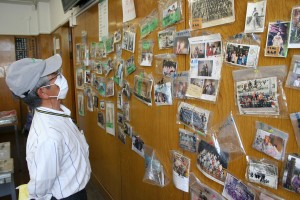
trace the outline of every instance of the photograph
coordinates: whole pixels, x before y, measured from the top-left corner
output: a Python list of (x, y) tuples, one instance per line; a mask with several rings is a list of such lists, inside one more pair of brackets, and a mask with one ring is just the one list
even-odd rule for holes
[(132, 127), (128, 122), (124, 122), (123, 126), (124, 124), (123, 129), (124, 133), (130, 137), (131, 138), (132, 137), (132, 133), (133, 133)]
[(175, 151), (172, 151), (172, 165), (173, 171), (172, 169), (173, 178), (173, 182), (176, 188), (183, 191), (188, 192), (189, 190), (189, 183), (190, 165), (190, 159), (187, 157)]
[(95, 109), (98, 109), (99, 104), (98, 103), (98, 96), (97, 95), (93, 95), (93, 105)]
[(300, 89), (300, 57), (296, 55), (294, 55), (291, 64), (291, 68), (288, 74), (288, 76), (286, 82), (286, 86), (295, 89)]
[(123, 105), (123, 109), (122, 107), (123, 113), (123, 120), (126, 121), (130, 121), (130, 103), (128, 102), (124, 102)]
[(279, 105), (277, 97), (278, 96), (277, 91), (277, 77), (269, 77), (267, 78), (255, 79), (236, 82), (236, 92), (237, 102), (240, 114), (258, 114), (279, 115)]
[(252, 2), (248, 2), (247, 5), (246, 19), (245, 23), (245, 27), (244, 32), (247, 33), (257, 33), (262, 32), (264, 31), (264, 27), (266, 11), (266, 6), (267, 1), (265, 0), (261, 0), (263, 1)]
[(206, 76), (210, 77), (212, 76), (213, 66), (213, 60), (199, 60), (198, 63), (198, 76)]
[(102, 68), (103, 70), (102, 62), (101, 61), (97, 61), (96, 64), (96, 73), (98, 74), (102, 74), (103, 73)]
[(173, 97), (176, 98), (181, 99), (185, 99), (189, 81), (189, 72), (178, 72), (176, 75), (175, 79), (173, 79)]
[(153, 57), (153, 53), (151, 52), (142, 52), (141, 55), (141, 59), (139, 63), (141, 66), (150, 66), (152, 65)]
[(89, 84), (91, 83), (91, 71), (86, 69), (85, 71), (84, 69), (84, 83)]
[(123, 30), (123, 34), (122, 47), (123, 49), (131, 52), (134, 53), (135, 49), (135, 41), (136, 33), (128, 30)]
[(115, 135), (115, 124), (114, 103), (112, 102), (106, 102), (106, 118), (105, 116), (106, 122), (106, 132), (112, 135)]
[(202, 43), (197, 43), (191, 44), (190, 42), (190, 55), (191, 59), (201, 58), (205, 58), (205, 44), (204, 42)]
[(126, 100), (130, 100), (131, 96), (131, 89), (128, 82), (125, 80), (123, 83), (122, 91), (123, 95), (128, 99)]
[(300, 112), (293, 112), (295, 113), (290, 113), (289, 118), (290, 116), (290, 121), (291, 121), (294, 132), (294, 133), (298, 147), (300, 147)]
[(100, 101), (100, 108), (101, 110), (105, 110), (105, 101), (101, 100)]
[(117, 43), (121, 41), (121, 38), (122, 34), (120, 29), (118, 29), (118, 30), (114, 32), (114, 43)]
[(127, 76), (133, 73), (136, 69), (135, 63), (134, 60), (134, 56), (131, 56), (125, 63), (125, 72), (126, 76)]
[(219, 25), (233, 22), (235, 21), (234, 4), (234, 0), (193, 0), (191, 4), (190, 13), (190, 19), (191, 27), (193, 30), (210, 27)]
[(289, 26), (290, 22), (270, 22), (268, 28), (268, 32), (267, 36), (265, 52), (265, 56), (278, 57), (286, 57), (288, 52), (288, 36)]
[(233, 43), (228, 42), (226, 48), (226, 53), (225, 62), (226, 62), (233, 65), (244, 67), (249, 67), (256, 68), (257, 66), (259, 55), (259, 53), (260, 47), (256, 45), (248, 45)]
[(182, 12), (181, 14), (180, 2), (182, 1), (172, 1), (168, 4), (161, 5), (163, 6), (161, 16), (162, 14), (162, 27), (165, 28), (165, 27), (170, 26), (180, 21), (182, 17), (181, 18)]
[(98, 93), (103, 97), (106, 97), (106, 83), (105, 78), (99, 77), (99, 79), (97, 78), (98, 85), (97, 88)]
[(218, 80), (209, 79), (205, 79), (203, 90), (202, 94), (205, 95), (210, 95), (215, 96), (217, 91), (218, 81)]
[(278, 181), (278, 166), (266, 160), (258, 160), (249, 158), (248, 162), (247, 171), (247, 178), (249, 182), (251, 182), (259, 184), (272, 188), (277, 189)]
[(104, 129), (105, 129), (105, 117), (103, 112), (98, 112), (97, 117), (97, 122), (98, 126), (99, 126)]
[(106, 97), (114, 96), (114, 80), (110, 79), (108, 81), (107, 79), (106, 92)]
[(188, 126), (196, 131), (205, 135), (207, 132), (208, 123), (210, 114), (210, 111), (194, 106), (184, 102), (180, 102), (179, 106), (177, 111), (178, 119), (177, 119), (179, 123), (182, 123)]
[(174, 53), (177, 54), (188, 54), (189, 52), (189, 42), (188, 40), (189, 36), (176, 36), (174, 42)]
[(106, 54), (112, 53), (114, 50), (114, 36), (109, 36), (111, 37), (106, 37), (105, 42), (106, 50)]
[(132, 150), (142, 157), (144, 158), (144, 141), (139, 137), (140, 136), (132, 135)]
[(84, 97), (83, 93), (78, 93), (77, 97), (78, 107), (78, 112), (80, 116), (84, 116), (85, 115), (84, 102)]
[(90, 92), (87, 93), (87, 110), (91, 111), (92, 113), (94, 109), (93, 110), (94, 106), (94, 102), (93, 95), (90, 89)]
[(153, 80), (146, 78), (144, 78), (138, 75), (135, 75), (134, 80), (134, 86), (133, 90), (134, 94), (138, 99), (147, 104), (152, 104), (152, 100), (151, 95), (152, 90)]
[(165, 82), (167, 83), (159, 84), (155, 84), (154, 87), (154, 101), (156, 105), (172, 105), (173, 102), (172, 97), (171, 82)]
[(126, 144), (126, 135), (123, 131), (123, 129), (119, 124), (118, 127), (118, 132), (117, 130), (118, 134), (118, 139), (124, 144)]
[(229, 200), (254, 200), (255, 198), (255, 193), (249, 188), (241, 181), (232, 175), (228, 173), (227, 174), (225, 184), (223, 190), (222, 195)]
[(105, 58), (106, 56), (106, 47), (104, 41), (99, 41), (97, 46), (96, 49), (96, 59), (98, 59)]
[(165, 29), (167, 30), (159, 31), (158, 34), (158, 45), (159, 49), (161, 49), (172, 48), (174, 45), (174, 39), (175, 33), (175, 29)]
[(205, 79), (199, 78), (190, 78), (186, 93), (186, 96), (189, 97), (200, 99), (201, 99), (202, 94), (203, 92)]
[(123, 92), (119, 91), (117, 93), (117, 109), (120, 109), (120, 111), (123, 107), (123, 98), (122, 93)]
[(255, 139), (254, 139), (252, 147), (257, 150), (266, 154), (274, 158), (274, 159), (281, 160), (284, 156), (287, 140), (288, 135), (282, 131), (280, 136), (277, 132), (275, 133), (271, 133), (261, 129), (257, 129)]
[(195, 153), (197, 152), (197, 136), (191, 132), (188, 131), (184, 129), (179, 128), (179, 144), (180, 148), (181, 148), (188, 151)]
[(177, 68), (177, 62), (170, 60), (163, 60), (163, 65), (162, 69), (163, 71), (163, 75), (167, 77), (172, 77), (176, 74)]
[(285, 189), (298, 193), (300, 193), (300, 155), (298, 154), (288, 154), (284, 165), (284, 171), (282, 181), (282, 185)]
[(123, 113), (117, 112), (117, 122), (119, 125), (123, 125)]
[(81, 57), (80, 51), (81, 53), (81, 44), (76, 44), (76, 64), (80, 64), (81, 62), (81, 58), (80, 55)]
[(76, 71), (76, 88), (79, 89), (83, 89), (84, 79), (84, 70), (81, 68), (77, 68)]
[(293, 7), (291, 14), (290, 26), (289, 33), (288, 44), (288, 48), (300, 48), (300, 7)]
[(203, 183), (191, 172), (190, 175), (190, 192), (190, 200), (224, 200), (226, 199), (219, 194), (219, 193)]
[(208, 143), (203, 140), (201, 140), (198, 146), (197, 164), (197, 168), (207, 177), (216, 182), (222, 185), (224, 185), (225, 180), (227, 172), (229, 159), (229, 154), (219, 149), (216, 149), (215, 147)]
[(221, 56), (221, 52), (222, 48), (221, 45), (221, 41), (216, 41), (218, 42), (207, 42), (206, 45), (206, 57), (215, 56)]

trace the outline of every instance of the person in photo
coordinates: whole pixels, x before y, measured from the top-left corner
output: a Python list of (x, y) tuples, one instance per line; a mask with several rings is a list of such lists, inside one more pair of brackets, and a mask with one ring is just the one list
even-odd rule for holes
[(35, 109), (35, 113), (32, 122), (27, 141), (26, 152), (26, 157), (30, 179), (27, 185), (28, 187), (29, 199), (49, 199), (53, 200), (60, 199), (71, 199), (86, 200), (87, 196), (85, 188), (90, 178), (91, 170), (89, 156), (88, 145), (83, 134), (73, 122), (70, 116), (70, 110), (60, 103), (66, 97), (68, 90), (68, 83), (64, 76), (59, 72), (62, 65), (61, 55), (57, 54), (45, 60), (30, 58), (24, 58), (13, 63), (9, 66), (7, 71), (6, 82), (13, 95), (18, 97), (30, 107)]
[(298, 76), (296, 80), (293, 82), (293, 86), (296, 87), (300, 87), (300, 76)]

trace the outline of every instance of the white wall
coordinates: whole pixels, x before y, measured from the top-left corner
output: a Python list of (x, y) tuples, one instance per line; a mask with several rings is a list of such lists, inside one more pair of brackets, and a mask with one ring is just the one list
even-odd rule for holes
[(62, 7), (61, 0), (51, 0), (48, 2), (39, 2), (37, 8), (31, 5), (24, 5), (4, 3), (0, 3), (0, 35), (28, 35), (49, 34), (54, 31), (62, 25), (68, 22), (71, 15), (71, 11), (68, 11), (65, 15)]

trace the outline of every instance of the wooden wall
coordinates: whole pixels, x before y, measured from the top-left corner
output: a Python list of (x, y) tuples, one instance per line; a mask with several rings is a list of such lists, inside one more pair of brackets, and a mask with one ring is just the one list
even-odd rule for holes
[[(90, 112), (86, 109), (84, 117), (77, 115), (78, 124), (85, 132), (90, 148), (90, 157), (93, 174), (93, 179), (103, 190), (107, 199), (139, 200), (170, 199), (174, 200), (189, 199), (189, 194), (175, 188), (172, 182), (165, 188), (161, 188), (147, 184), (142, 181), (144, 174), (144, 161), (141, 157), (131, 150), (131, 139), (127, 137), (126, 145), (122, 144), (117, 138), (108, 134), (97, 125), (97, 111)], [(178, 100), (174, 100), (173, 106), (147, 106), (133, 97), (130, 101), (130, 111), (131, 119), (130, 123), (137, 134), (141, 136), (145, 143), (155, 149), (162, 163), (167, 170), (169, 178), (171, 178), (170, 150), (176, 150), (191, 158), (191, 169), (202, 182), (221, 193), (222, 186), (205, 177), (196, 167), (196, 155), (179, 149), (179, 143), (178, 129), (184, 126), (176, 124), (176, 112)], [(234, 97), (232, 73), (236, 68), (223, 64), (222, 77), (219, 96), (216, 104), (195, 100), (186, 99), (186, 102), (211, 110), (213, 114), (212, 124), (220, 122), (232, 111), (234, 115), (247, 155), (263, 158), (267, 156), (251, 148), (255, 133), (255, 121), (261, 121), (289, 133), (287, 148), (288, 153), (299, 152), (295, 139), (293, 130), (289, 119), (280, 119), (261, 117), (253, 117), (236, 115), (238, 111), (234, 103)], [(264, 49), (267, 33), (267, 26), (268, 22), (289, 20), (292, 7), (300, 4), (300, 0), (291, 1), (277, 0), (268, 0), (267, 4), (266, 27), (265, 32), (261, 34), (261, 50), (258, 66), (277, 65), (290, 65), (292, 55), (300, 53), (299, 49), (290, 49), (287, 58), (274, 58), (264, 57)], [(81, 42), (81, 31), (87, 31), (89, 44), (98, 41), (98, 5), (96, 5), (77, 17), (77, 25), (73, 30), (73, 49), (75, 44)], [(231, 35), (243, 32), (244, 28), (246, 8), (246, 1), (235, 1), (236, 21), (232, 23), (206, 29), (204, 30), (212, 33), (221, 33), (224, 40)], [(109, 32), (112, 33), (118, 29), (122, 29), (122, 15), (121, 0), (109, 1)], [(136, 13), (138, 18), (143, 18), (158, 6), (156, 1), (135, 0)], [(286, 88), (288, 108), (290, 113), (300, 111), (299, 95), (300, 91)], [(245, 180), (245, 174), (246, 160), (243, 158), (229, 164), (229, 171), (240, 179)], [(272, 192), (286, 199), (297, 199), (300, 195), (284, 190), (281, 185), (277, 190), (267, 188)], [(188, 56), (178, 55), (179, 71), (189, 70), (189, 61)], [(188, 29), (188, 1), (184, 1), (185, 20), (176, 26), (177, 30)], [(172, 53), (172, 50), (158, 50), (157, 41), (157, 31), (150, 34), (147, 38), (155, 40), (154, 54)], [(138, 51), (137, 44), (140, 38), (138, 27), (136, 42), (135, 61), (137, 65)], [(116, 110), (116, 97), (104, 98), (99, 96), (99, 100), (114, 101)], [(132, 54), (123, 50), (122, 55), (123, 59), (128, 59)], [(125, 78), (133, 88), (133, 74)], [(144, 69), (156, 76), (155, 70), (153, 66)], [(282, 169), (282, 162), (277, 162), (280, 168), (280, 174)], [(121, 89), (115, 85), (115, 94)], [(115, 57), (113, 52), (109, 57)]]

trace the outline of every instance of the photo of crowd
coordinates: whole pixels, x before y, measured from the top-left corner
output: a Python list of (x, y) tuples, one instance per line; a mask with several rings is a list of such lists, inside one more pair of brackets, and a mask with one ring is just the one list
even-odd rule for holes
[(197, 167), (204, 175), (217, 182), (223, 185), (226, 177), (228, 164), (229, 160), (229, 154), (225, 152), (221, 151), (217, 151), (217, 149), (213, 146), (203, 140), (201, 140), (198, 147), (197, 163)]
[(250, 80), (237, 82), (236, 87), (237, 85), (237, 100), (240, 111), (240, 113), (256, 113), (267, 112), (270, 114), (274, 114), (278, 113), (278, 106), (279, 108), (278, 101), (276, 96), (277, 90), (277, 86), (276, 77), (269, 77), (271, 78), (266, 78)]

